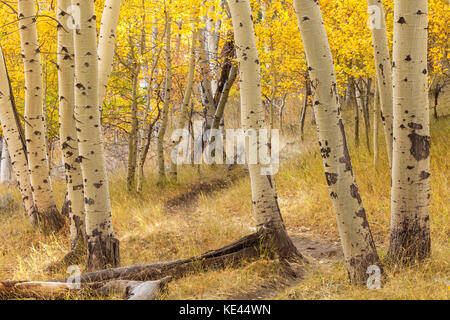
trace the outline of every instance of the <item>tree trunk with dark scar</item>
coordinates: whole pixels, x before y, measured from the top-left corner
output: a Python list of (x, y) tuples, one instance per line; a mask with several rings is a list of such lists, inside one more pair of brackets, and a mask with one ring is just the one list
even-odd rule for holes
[(393, 52), (394, 111), (394, 133), (392, 179), (391, 214), (391, 225), (389, 255), (396, 263), (408, 262), (416, 259), (423, 260), (429, 256), (431, 243), (430, 236), (430, 139), (427, 64), (428, 4), (426, 0), (415, 1), (403, 0), (396, 0), (394, 14), (394, 48)]
[(294, 5), (301, 34), (307, 58), (309, 72), (313, 90), (313, 105), (318, 128), (319, 144), (325, 169), (326, 180), (328, 185), (331, 198), (334, 206), (348, 274), (351, 281), (356, 284), (365, 284), (368, 277), (367, 271), (369, 266), (375, 265), (382, 268), (375, 246), (366, 216), (359, 190), (353, 172), (352, 165), (347, 145), (344, 127), (338, 98), (335, 72), (330, 48), (318, 1), (312, 0), (295, 0)]

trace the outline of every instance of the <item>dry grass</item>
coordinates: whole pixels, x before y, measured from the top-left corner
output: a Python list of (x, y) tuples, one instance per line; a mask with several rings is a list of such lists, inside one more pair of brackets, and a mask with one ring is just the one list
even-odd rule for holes
[[(432, 133), (432, 257), (424, 263), (400, 269), (396, 266), (387, 265), (386, 270), (389, 280), (381, 290), (370, 290), (352, 287), (348, 282), (342, 262), (335, 262), (325, 265), (307, 267), (304, 279), (291, 287), (268, 288), (266, 294), (261, 286), (271, 280), (278, 281), (284, 277), (278, 262), (265, 260), (245, 263), (240, 267), (191, 274), (170, 284), (169, 299), (223, 299), (239, 297), (251, 291), (259, 292), (254, 298), (276, 297), (283, 299), (449, 299), (449, 288), (445, 280), (450, 278), (448, 179), (449, 167), (447, 144), (450, 139), (450, 117), (433, 124)], [(166, 211), (164, 203), (185, 191), (187, 184), (200, 180), (195, 168), (187, 167), (181, 170), (180, 183), (156, 187), (156, 177), (149, 168), (142, 195), (126, 192), (124, 172), (120, 172), (110, 177), (113, 221), (121, 246), (122, 265), (126, 265), (174, 259), (195, 255), (211, 249), (220, 247), (253, 231), (250, 183), (244, 174), (228, 188), (209, 195), (201, 195), (195, 205), (189, 208), (179, 208), (171, 213)], [(338, 237), (335, 220), (324, 177), (322, 164), (317, 150), (315, 130), (308, 124), (306, 130), (307, 140), (300, 144), (297, 140), (293, 147), (297, 153), (285, 161), (276, 177), (281, 209), (289, 230), (293, 234), (301, 234), (302, 228), (306, 228), (325, 239), (336, 241)], [(61, 259), (69, 249), (67, 233), (46, 237), (34, 231), (26, 219), (16, 210), (0, 213), (0, 280), (39, 280), (65, 276), (64, 272), (52, 273), (44, 271), (45, 267)], [(352, 124), (348, 122), (346, 127), (351, 154), (362, 196), (381, 257), (385, 254), (388, 242), (389, 220), (389, 178), (384, 145), (380, 145), (380, 159), (378, 168), (373, 167), (372, 155), (367, 152), (363, 143), (357, 150), (351, 137)], [(59, 205), (64, 200), (64, 183), (56, 180), (54, 188)], [(207, 179), (220, 174), (210, 168), (202, 168), (202, 175)], [(12, 193), (18, 203), (20, 199), (17, 191), (1, 186), (0, 194)], [(380, 142), (384, 141), (380, 132)]]

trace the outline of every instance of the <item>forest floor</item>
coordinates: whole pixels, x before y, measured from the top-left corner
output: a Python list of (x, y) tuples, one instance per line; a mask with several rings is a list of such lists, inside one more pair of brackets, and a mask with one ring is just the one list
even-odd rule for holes
[[(323, 172), (323, 166), (317, 146), (315, 129), (308, 122), (305, 133), (305, 141), (300, 141), (295, 134), (286, 129), (280, 169), (276, 177), (280, 208), (290, 235), (298, 248), (309, 260), (301, 277), (294, 279), (285, 273), (279, 261), (262, 257), (258, 260), (244, 261), (238, 266), (194, 272), (171, 282), (165, 299), (450, 299), (449, 184), (450, 165), (448, 154), (448, 142), (450, 138), (450, 116), (436, 122), (432, 119), (432, 256), (422, 263), (401, 267), (384, 262), (388, 280), (381, 290), (369, 290), (364, 287), (355, 288), (348, 281), (343, 262), (336, 223)], [(113, 224), (121, 244), (121, 265), (127, 265), (165, 261), (194, 256), (225, 245), (255, 231), (252, 213), (250, 184), (245, 168), (239, 167), (227, 174), (219, 167), (201, 167), (200, 176), (196, 167), (187, 166), (180, 170), (178, 183), (156, 186), (156, 176), (149, 167), (142, 194), (128, 193), (125, 186), (125, 171), (110, 176)], [(46, 267), (62, 259), (69, 249), (68, 232), (63, 232), (47, 237), (36, 232), (20, 212), (20, 197), (17, 191), (1, 185), (0, 194), (12, 193), (15, 200), (10, 209), (0, 213), (0, 280), (42, 280), (66, 277), (65, 270), (56, 272), (46, 271)], [(385, 257), (389, 241), (390, 209), (390, 181), (383, 136), (380, 128), (379, 165), (373, 166), (373, 154), (366, 149), (364, 137), (360, 136), (360, 146), (356, 147), (352, 136), (353, 124), (347, 120), (346, 130), (356, 177), (361, 190), (361, 194), (380, 256)], [(64, 181), (54, 180), (54, 190), (60, 206), (64, 198)]]

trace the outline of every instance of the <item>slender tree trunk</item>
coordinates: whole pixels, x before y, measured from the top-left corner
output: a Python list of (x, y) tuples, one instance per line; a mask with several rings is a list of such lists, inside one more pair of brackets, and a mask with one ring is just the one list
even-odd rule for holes
[[(311, 96), (311, 91), (310, 82), (308, 78), (305, 81), (305, 93), (303, 101), (303, 105), (301, 113), (300, 125), (301, 139), (303, 142), (304, 138), (304, 127), (306, 115), (306, 111), (308, 106), (308, 101), (310, 94)], [(314, 112), (312, 109), (311, 112)]]
[(111, 215), (109, 190), (100, 120), (100, 113), (98, 105), (98, 55), (96, 41), (96, 26), (94, 6), (94, 0), (73, 0), (72, 4), (78, 8), (80, 13), (80, 28), (74, 32), (75, 64), (75, 115), (79, 144), (79, 160), (82, 170), (85, 198), (87, 253), (87, 269), (102, 269), (109, 265), (114, 266), (119, 265), (119, 240), (114, 237)]
[(377, 82), (375, 82), (375, 93), (374, 97), (373, 118), (373, 139), (374, 159), (374, 166), (377, 167), (378, 161), (378, 127), (379, 107), (379, 91)]
[(371, 79), (368, 79), (368, 80), (366, 88), (366, 92), (365, 99), (361, 99), (362, 103), (363, 118), (364, 122), (365, 133), (366, 145), (369, 153), (371, 152), (370, 145), (370, 123), (369, 104), (369, 100), (371, 88)]
[[(153, 128), (153, 125), (147, 125), (146, 123), (149, 113), (152, 109), (153, 91), (156, 90), (157, 85), (154, 80), (154, 76), (158, 73), (157, 64), (159, 60), (162, 47), (160, 49), (156, 50), (158, 32), (158, 28), (155, 26), (152, 31), (152, 41), (153, 45), (152, 54), (153, 55), (152, 68), (150, 72), (147, 93), (147, 104), (143, 123), (142, 138), (141, 136), (139, 155), (137, 173), (137, 184), (136, 189), (137, 193), (141, 193), (142, 189), (144, 174), (144, 165), (146, 158), (150, 142), (151, 132), (149, 132), (150, 128)], [(156, 18), (154, 22), (156, 25)]]
[(25, 122), (25, 134), (26, 140), (29, 172), (35, 206), (39, 213), (40, 223), (45, 233), (60, 230), (65, 224), (64, 218), (59, 212), (56, 206), (53, 196), (45, 138), (46, 134), (43, 118), (43, 88), (41, 58), (37, 32), (35, 12), (35, 4), (33, 0), (18, 0), (18, 14), (22, 54), (25, 73), (25, 110), (24, 114)]
[[(241, 106), (241, 123), (245, 131), (250, 129), (258, 131), (265, 128), (264, 113), (262, 106), (261, 80), (260, 65), (251, 13), (250, 2), (246, 0), (229, 2), (235, 39), (237, 56), (239, 67)], [(266, 233), (271, 244), (277, 251), (281, 258), (301, 258), (301, 254), (297, 250), (287, 234), (278, 204), (276, 191), (273, 176), (265, 175), (262, 171), (265, 166), (260, 163), (252, 164), (248, 164), (251, 183), (253, 207), (257, 228)], [(257, 144), (257, 151), (263, 146), (259, 138)], [(247, 156), (250, 149), (248, 141), (246, 144)]]
[(104, 6), (100, 27), (100, 31), (98, 43), (98, 54), (99, 58), (98, 67), (98, 77), (99, 105), (101, 111), (108, 83), (108, 82), (113, 66), (114, 50), (116, 38), (116, 31), (118, 23), (121, 3), (121, 0), (106, 0)]
[(3, 141), (7, 143), (13, 169), (17, 179), (25, 211), (27, 214), (32, 224), (36, 226), (39, 222), (37, 212), (35, 208), (29, 175), (27, 157), (24, 134), (18, 118), (13, 96), (2, 49), (0, 46), (0, 123), (2, 128), (4, 139)]
[(349, 278), (354, 283), (361, 284), (366, 283), (368, 276), (367, 271), (369, 266), (376, 265), (381, 268), (381, 263), (378, 256), (368, 223), (359, 190), (353, 172), (352, 165), (347, 145), (338, 97), (336, 79), (332, 56), (319, 5), (316, 0), (295, 0), (294, 5), (307, 58), (313, 91), (313, 103), (318, 129), (320, 146), (325, 169), (325, 174), (331, 197), (335, 210)]
[(391, 167), (392, 163), (393, 126), (393, 97), (392, 74), (392, 70), (389, 49), (389, 44), (386, 27), (384, 6), (383, 5), (382, 0), (366, 0), (369, 7), (369, 13), (373, 14), (371, 26), (375, 61), (377, 82), (379, 87), (380, 103), (381, 110), (389, 164)]
[(392, 181), (391, 216), (391, 229), (389, 255), (397, 262), (404, 262), (416, 259), (422, 260), (430, 255), (430, 140), (427, 66), (428, 4), (427, 0), (395, 0), (394, 21), (393, 77), (394, 87), (394, 129)]
[(79, 159), (76, 125), (74, 115), (75, 100), (74, 95), (74, 86), (75, 66), (73, 30), (72, 26), (73, 22), (66, 11), (71, 4), (71, 0), (58, 0), (58, 9), (57, 14), (58, 24), (58, 53), (57, 57), (58, 69), (59, 105), (60, 135), (60, 141), (65, 170), (67, 189), (67, 202), (69, 210), (71, 246), (72, 250), (85, 247), (85, 232), (86, 228), (85, 223), (84, 200), (83, 180)]
[(229, 76), (223, 88), (218, 105), (217, 106), (212, 127), (214, 129), (219, 129), (220, 124), (223, 117), (225, 108), (229, 95), (229, 93), (235, 81), (237, 76), (238, 69), (237, 67), (233, 65), (230, 71)]
[(128, 145), (128, 156), (127, 187), (128, 191), (134, 190), (135, 185), (136, 168), (137, 160), (137, 156), (138, 128), (139, 124), (138, 119), (138, 104), (137, 100), (138, 80), (140, 69), (139, 65), (133, 69), (132, 82), (132, 94), (131, 117), (131, 129), (129, 134)]
[[(199, 32), (194, 24), (193, 28), (192, 39), (190, 54), (189, 59), (189, 63), (186, 86), (179, 114), (177, 121), (176, 129), (184, 129), (188, 120), (188, 109), (191, 99), (193, 88), (195, 73), (196, 51), (198, 40)], [(177, 176), (177, 163), (172, 160), (170, 163), (170, 174), (172, 178), (176, 180)], [(181, 140), (181, 136), (177, 141), (172, 141), (173, 146), (179, 144)]]
[(359, 148), (359, 106), (358, 93), (356, 85), (354, 80), (352, 80), (352, 89), (354, 112), (354, 134), (355, 146)]
[(200, 44), (198, 52), (199, 58), (200, 73), (201, 79), (199, 84), (202, 102), (204, 107), (205, 123), (205, 131), (211, 128), (214, 117), (215, 112), (215, 108), (213, 96), (212, 92), (210, 63), (209, 55), (207, 49), (207, 32), (205, 28), (200, 31)]
[(11, 159), (9, 155), (7, 144), (5, 140), (6, 139), (3, 139), (2, 144), (1, 161), (0, 182), (3, 183), (8, 183), (12, 182), (13, 177), (12, 172)]
[(171, 100), (172, 80), (172, 67), (171, 44), (171, 17), (166, 14), (166, 30), (165, 41), (166, 63), (166, 75), (164, 95), (164, 101), (161, 118), (161, 124), (158, 132), (157, 143), (158, 169), (158, 183), (164, 183), (166, 179), (165, 171), (164, 150), (164, 139), (167, 127), (169, 109)]

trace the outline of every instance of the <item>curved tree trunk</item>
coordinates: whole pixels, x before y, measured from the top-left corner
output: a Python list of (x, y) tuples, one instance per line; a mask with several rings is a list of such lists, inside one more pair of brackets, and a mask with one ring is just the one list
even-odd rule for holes
[(45, 233), (61, 230), (65, 223), (64, 218), (57, 209), (53, 196), (46, 145), (45, 140), (46, 132), (43, 119), (43, 93), (42, 70), (40, 53), (40, 49), (37, 32), (35, 12), (35, 4), (33, 0), (18, 0), (18, 17), (19, 21), (21, 45), (25, 74), (25, 134), (26, 140), (29, 172), (35, 206), (39, 214), (40, 223)]
[(22, 130), (16, 114), (14, 101), (2, 49), (0, 48), (0, 122), (4, 137), (4, 143), (7, 143), (12, 164), (19, 186), (25, 210), (32, 224), (36, 226), (38, 223), (38, 217), (35, 209), (28, 170), (28, 166), (25, 143)]
[(161, 123), (158, 134), (157, 141), (158, 170), (158, 182), (161, 183), (165, 182), (166, 178), (165, 172), (164, 149), (164, 139), (167, 127), (169, 109), (171, 100), (172, 80), (172, 67), (171, 44), (171, 17), (166, 15), (166, 31), (165, 40), (166, 62), (166, 75), (164, 95), (164, 101), (161, 118)]
[[(262, 105), (261, 78), (260, 65), (251, 13), (250, 1), (246, 0), (229, 2), (235, 39), (237, 56), (239, 68), (241, 106), (241, 121), (244, 131), (251, 129), (258, 131), (265, 128), (264, 111)], [(259, 162), (255, 164), (248, 164), (251, 183), (253, 208), (257, 227), (259, 231), (263, 231), (267, 236), (267, 241), (274, 247), (281, 258), (302, 258), (293, 244), (286, 231), (279, 207), (273, 176), (267, 175), (263, 170), (268, 168)], [(263, 147), (261, 140), (257, 139), (257, 152)], [(250, 147), (248, 141), (246, 147), (248, 158)]]
[(106, 0), (103, 10), (98, 43), (98, 85), (99, 83), (98, 89), (100, 110), (102, 110), (103, 101), (105, 96), (109, 78), (113, 67), (114, 50), (116, 38), (116, 31), (118, 23), (121, 3), (121, 0)]
[(396, 0), (394, 14), (394, 52), (393, 57), (394, 107), (394, 132), (392, 178), (391, 221), (391, 229), (389, 255), (397, 262), (409, 261), (415, 259), (423, 259), (430, 256), (430, 140), (427, 65), (427, 48), (428, 4), (426, 0)]
[[(184, 129), (186, 124), (188, 120), (188, 109), (191, 99), (193, 88), (195, 73), (196, 51), (198, 40), (199, 32), (194, 24), (193, 29), (192, 40), (190, 53), (189, 60), (189, 65), (186, 86), (182, 103), (180, 107), (179, 117), (178, 115), (177, 125), (175, 129)], [(170, 163), (170, 174), (172, 178), (176, 180), (177, 174), (177, 163), (172, 161), (177, 159), (173, 159)], [(181, 137), (176, 141), (172, 141), (173, 146), (176, 146), (181, 141)]]
[(85, 198), (87, 253), (87, 269), (102, 269), (109, 265), (114, 266), (119, 265), (119, 242), (114, 236), (111, 215), (108, 180), (105, 163), (103, 140), (100, 122), (100, 114), (98, 106), (98, 62), (95, 21), (94, 0), (73, 0), (72, 4), (78, 7), (80, 14), (80, 28), (74, 32), (75, 60), (75, 117), (76, 121), (80, 155), (78, 159), (82, 170)]
[(72, 250), (84, 248), (85, 242), (85, 223), (84, 200), (83, 179), (80, 164), (77, 160), (79, 156), (76, 127), (74, 115), (74, 83), (75, 67), (73, 29), (69, 26), (68, 22), (72, 23), (66, 11), (71, 4), (71, 0), (58, 0), (58, 5), (57, 18), (59, 23), (58, 30), (58, 53), (57, 57), (58, 71), (59, 107), (60, 135), (60, 141), (65, 170), (67, 189), (67, 203), (69, 208), (68, 213), (70, 221), (70, 230), (71, 246)]
[(295, 0), (294, 5), (307, 58), (313, 91), (313, 105), (317, 123), (322, 156), (325, 168), (325, 173), (330, 193), (335, 210), (347, 269), (350, 279), (353, 283), (364, 284), (368, 277), (367, 268), (372, 265), (382, 267), (374, 243), (353, 171), (346, 140), (343, 122), (341, 117), (337, 91), (336, 79), (331, 51), (322, 18), (319, 3), (313, 0)]
[(392, 166), (393, 123), (393, 97), (392, 74), (392, 70), (386, 26), (385, 19), (385, 12), (382, 0), (366, 0), (369, 7), (369, 13), (373, 15), (373, 20), (371, 26), (373, 42), (374, 54), (376, 69), (376, 74), (380, 97), (380, 105), (382, 113), (382, 120), (384, 129), (389, 166)]

